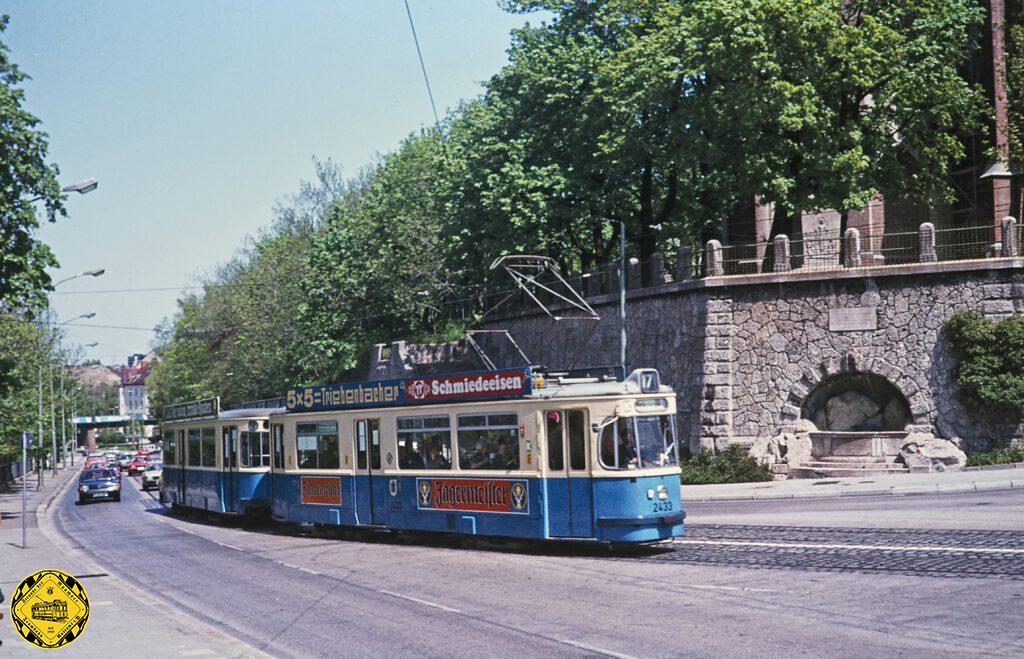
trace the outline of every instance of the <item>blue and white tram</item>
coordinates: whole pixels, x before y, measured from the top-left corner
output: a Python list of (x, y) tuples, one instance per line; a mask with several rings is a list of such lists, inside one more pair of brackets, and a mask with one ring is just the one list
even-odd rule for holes
[(276, 519), (323, 524), (522, 538), (591, 540), (612, 543), (651, 542), (682, 535), (684, 515), (681, 506), (674, 395), (652, 369), (639, 369), (623, 380), (534, 377), (529, 368), (309, 387), (288, 391), (286, 410), (270, 414), (273, 459), (270, 473), (272, 514)]
[(234, 515), (268, 514), (271, 506), (269, 477), (271, 454), (269, 415), (284, 409), (253, 407), (221, 411), (218, 399), (214, 398), (166, 407), (162, 427), (164, 465), (161, 480), (161, 498), (175, 506)]

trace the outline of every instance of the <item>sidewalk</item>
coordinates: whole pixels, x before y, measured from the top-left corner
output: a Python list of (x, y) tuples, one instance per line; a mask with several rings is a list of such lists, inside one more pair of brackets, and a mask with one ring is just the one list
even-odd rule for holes
[[(60, 470), (55, 478), (47, 471), (44, 489), (36, 491), (36, 473), (29, 474), (27, 517), (27, 549), (21, 549), (21, 481), (8, 491), (0, 492), (0, 585), (7, 600), (0, 607), (5, 617), (0, 623), (0, 656), (64, 656), (87, 657), (136, 656), (181, 656), (226, 657), (263, 655), (232, 638), (184, 614), (98, 566), (57, 532), (53, 522), (51, 504), (77, 476), (80, 467)], [(30, 573), (45, 568), (61, 569), (79, 578), (88, 594), (91, 606), (90, 617), (85, 633), (71, 645), (55, 650), (43, 650), (29, 644), (17, 635), (9, 621), (10, 595), (19, 582)], [(126, 476), (124, 487), (131, 487)]]
[(796, 479), (770, 482), (680, 486), (683, 501), (709, 501), (818, 498), (832, 497), (950, 493), (1024, 488), (1024, 468), (980, 470), (923, 474), (905, 474), (825, 479)]

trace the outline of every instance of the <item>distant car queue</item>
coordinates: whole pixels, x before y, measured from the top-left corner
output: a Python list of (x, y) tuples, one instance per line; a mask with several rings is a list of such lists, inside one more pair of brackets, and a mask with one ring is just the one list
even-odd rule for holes
[(140, 476), (142, 490), (158, 489), (162, 472), (162, 465), (159, 446), (141, 449), (135, 454), (111, 451), (94, 451), (88, 454), (82, 472), (79, 477), (78, 490), (79, 504), (99, 499), (121, 501), (122, 475), (125, 470), (131, 476)]

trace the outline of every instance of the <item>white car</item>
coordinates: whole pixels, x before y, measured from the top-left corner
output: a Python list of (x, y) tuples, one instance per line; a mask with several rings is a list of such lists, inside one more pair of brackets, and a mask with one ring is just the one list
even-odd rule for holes
[(141, 486), (143, 490), (148, 490), (152, 487), (159, 488), (162, 471), (162, 463), (158, 462), (149, 462), (142, 473), (142, 482)]

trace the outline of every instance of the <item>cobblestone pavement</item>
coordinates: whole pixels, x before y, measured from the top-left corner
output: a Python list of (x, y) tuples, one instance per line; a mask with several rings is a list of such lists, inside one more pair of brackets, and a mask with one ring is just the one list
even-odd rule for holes
[(631, 559), (696, 564), (710, 564), (757, 568), (827, 572), (886, 573), (921, 576), (961, 578), (965, 577), (1024, 580), (1024, 532), (1014, 531), (940, 530), (856, 528), (829, 528), (796, 526), (688, 525), (686, 538), (675, 543), (673, 547)]

